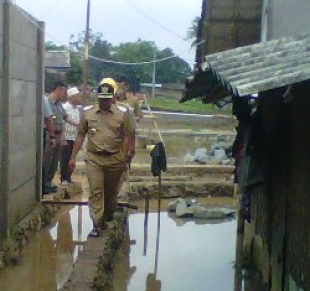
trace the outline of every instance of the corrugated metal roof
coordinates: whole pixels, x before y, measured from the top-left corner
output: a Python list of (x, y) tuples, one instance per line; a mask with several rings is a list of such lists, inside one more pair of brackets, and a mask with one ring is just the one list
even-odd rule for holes
[(71, 68), (70, 59), (70, 55), (68, 51), (47, 51), (45, 55), (45, 67), (47, 68), (60, 69), (67, 68)]
[(243, 96), (281, 87), (310, 79), (310, 34), (303, 34), (292, 37), (288, 37), (276, 40), (268, 41), (209, 55), (205, 57), (204, 69), (212, 71), (232, 93), (238, 96)]

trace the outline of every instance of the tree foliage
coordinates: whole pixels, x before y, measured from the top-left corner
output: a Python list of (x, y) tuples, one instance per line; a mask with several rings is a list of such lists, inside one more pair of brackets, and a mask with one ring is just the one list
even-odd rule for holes
[(196, 17), (192, 20), (191, 25), (188, 30), (187, 33), (186, 39), (192, 41), (191, 46), (192, 47), (196, 46), (197, 34), (199, 22), (201, 18), (200, 17)]
[[(89, 82), (95, 85), (104, 77), (111, 77), (113, 78), (126, 77), (130, 84), (132, 90), (138, 90), (140, 82), (152, 82), (154, 66), (153, 60), (155, 59), (156, 79), (156, 83), (181, 83), (190, 74), (191, 70), (189, 64), (179, 57), (175, 56), (172, 48), (159, 49), (154, 42), (139, 39), (135, 42), (130, 42), (122, 43), (117, 46), (112, 46), (104, 37), (102, 33), (95, 33), (90, 30), (89, 39), (89, 57), (88, 66)], [(82, 83), (82, 71), (84, 43), (84, 31), (76, 36), (72, 35), (70, 39), (69, 48), (72, 68), (68, 74), (68, 82), (75, 84)], [(61, 48), (51, 42), (46, 42), (46, 50), (53, 50)], [(128, 63), (141, 63), (145, 61), (145, 64), (137, 65), (132, 65)], [(157, 61), (157, 60), (168, 58), (167, 60)]]

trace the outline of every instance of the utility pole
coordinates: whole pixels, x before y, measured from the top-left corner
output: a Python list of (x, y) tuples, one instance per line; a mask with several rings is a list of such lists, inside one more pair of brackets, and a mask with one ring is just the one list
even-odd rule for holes
[(84, 43), (84, 47), (83, 66), (83, 92), (82, 105), (84, 105), (87, 98), (88, 92), (88, 86), (87, 82), (88, 78), (88, 69), (89, 49), (89, 30), (90, 10), (90, 0), (87, 0), (87, 10), (86, 23), (86, 27)]
[(156, 52), (154, 52), (153, 68), (152, 84), (152, 98), (155, 98), (155, 92), (156, 76)]

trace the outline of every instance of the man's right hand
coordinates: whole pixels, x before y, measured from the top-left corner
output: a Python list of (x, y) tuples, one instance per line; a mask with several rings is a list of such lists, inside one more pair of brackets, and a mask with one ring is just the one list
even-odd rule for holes
[(71, 172), (72, 171), (73, 173), (74, 168), (75, 170), (76, 164), (76, 159), (71, 158), (69, 161), (68, 165)]
[(56, 144), (56, 139), (54, 138), (50, 138), (50, 139), (49, 143), (50, 141), (50, 146), (51, 148), (55, 148)]

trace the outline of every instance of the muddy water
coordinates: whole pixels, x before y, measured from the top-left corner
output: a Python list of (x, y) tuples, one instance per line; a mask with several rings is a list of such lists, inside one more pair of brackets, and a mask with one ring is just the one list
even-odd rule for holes
[(113, 284), (109, 291), (194, 291), (232, 291), (234, 274), (233, 263), (235, 258), (236, 220), (220, 221), (193, 220), (177, 219), (162, 211), (159, 216), (157, 213), (141, 214), (133, 214), (129, 216), (129, 238), (115, 266)]
[(73, 265), (79, 253), (83, 248), (83, 244), (86, 240), (88, 234), (92, 228), (92, 224), (89, 215), (88, 207), (77, 206), (77, 207), (64, 209), (59, 215), (53, 226), (44, 229), (33, 238), (27, 247), (22, 261), (19, 265), (7, 269), (0, 274), (0, 291), (54, 291), (60, 289), (68, 279), (71, 273)]
[[(236, 221), (232, 220), (224, 221), (214, 221), (182, 219), (178, 219), (164, 212), (156, 213), (133, 213), (129, 215), (127, 239), (116, 265), (113, 285), (109, 291), (204, 291), (208, 290), (217, 291), (228, 291), (233, 290), (233, 278), (234, 274), (233, 265), (235, 249), (236, 227)], [(8, 269), (0, 274), (0, 291), (54, 291), (60, 289), (69, 278), (75, 261), (92, 227), (87, 206), (78, 206), (63, 210), (59, 215), (52, 226), (44, 229), (32, 239), (25, 252), (23, 260), (19, 265)]]

